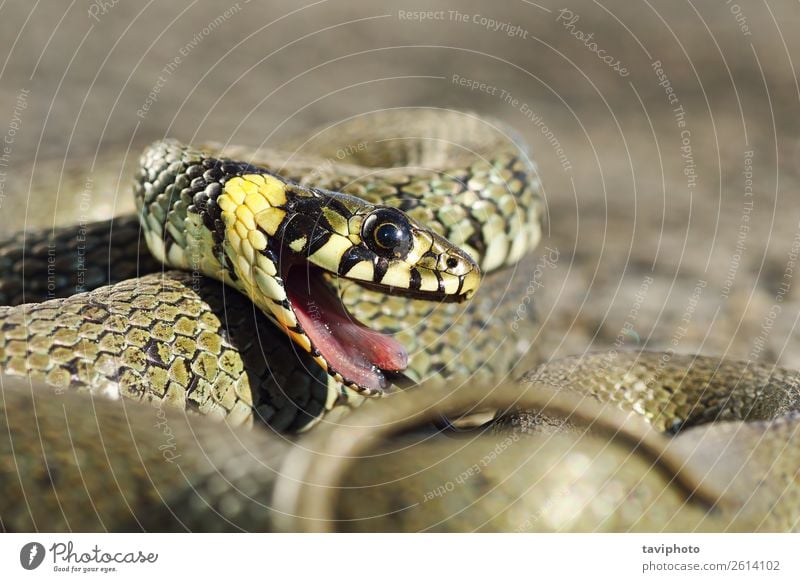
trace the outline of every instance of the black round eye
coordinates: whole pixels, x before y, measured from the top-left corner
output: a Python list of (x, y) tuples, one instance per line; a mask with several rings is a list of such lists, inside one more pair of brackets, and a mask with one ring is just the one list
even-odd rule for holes
[(410, 223), (406, 217), (401, 211), (390, 208), (382, 208), (373, 212), (365, 218), (362, 228), (362, 238), (367, 246), (378, 255), (386, 257), (402, 258), (406, 256), (413, 245), (413, 240)]
[(380, 246), (387, 249), (392, 249), (400, 244), (404, 241), (404, 233), (396, 224), (390, 223), (383, 223), (376, 228), (373, 235), (376, 243)]

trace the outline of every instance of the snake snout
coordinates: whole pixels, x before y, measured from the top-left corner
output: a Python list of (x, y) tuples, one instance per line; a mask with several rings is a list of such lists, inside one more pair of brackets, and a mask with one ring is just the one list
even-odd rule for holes
[[(424, 251), (417, 261), (416, 268), (421, 274), (420, 290), (437, 294), (439, 299), (446, 302), (458, 302), (470, 299), (479, 286), (482, 277), (479, 265), (466, 251), (454, 245), (443, 237), (431, 232), (427, 232), (419, 238), (425, 241), (421, 246)], [(426, 239), (430, 237), (430, 244)]]

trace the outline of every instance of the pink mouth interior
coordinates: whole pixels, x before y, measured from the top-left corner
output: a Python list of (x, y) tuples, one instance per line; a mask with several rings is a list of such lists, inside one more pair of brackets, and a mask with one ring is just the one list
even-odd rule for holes
[(408, 354), (402, 345), (393, 338), (368, 328), (353, 318), (346, 310), (340, 300), (323, 279), (320, 272), (314, 269), (292, 268), (285, 279), (287, 295), (299, 322), (317, 349), (330, 365), (347, 380), (374, 391), (387, 389), (389, 383), (382, 371), (399, 372), (408, 366)]

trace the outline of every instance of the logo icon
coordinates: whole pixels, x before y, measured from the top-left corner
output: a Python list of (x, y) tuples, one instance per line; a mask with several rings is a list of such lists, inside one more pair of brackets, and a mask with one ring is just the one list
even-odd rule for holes
[(33, 570), (40, 566), (45, 557), (45, 549), (43, 545), (37, 542), (29, 542), (23, 546), (20, 552), (20, 562), (23, 568), (27, 570)]

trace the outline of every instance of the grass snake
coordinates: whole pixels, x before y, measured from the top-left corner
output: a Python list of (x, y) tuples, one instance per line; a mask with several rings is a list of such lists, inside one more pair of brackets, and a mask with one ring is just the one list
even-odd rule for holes
[[(538, 323), (528, 304), (543, 212), (537, 171), (516, 133), (500, 123), (463, 112), (421, 109), (376, 112), (334, 125), (277, 151), (210, 144), (196, 149), (166, 139), (146, 149), (135, 182), (137, 216), (15, 235), (0, 244), (0, 341), (0, 424), (0, 522), (5, 530), (609, 530), (788, 530), (800, 528), (799, 456), (793, 444), (799, 427), (797, 373), (761, 364), (657, 353), (610, 353), (563, 359), (536, 367)], [(443, 415), (500, 410), (496, 420), (479, 431), (444, 437), (427, 423)]]

